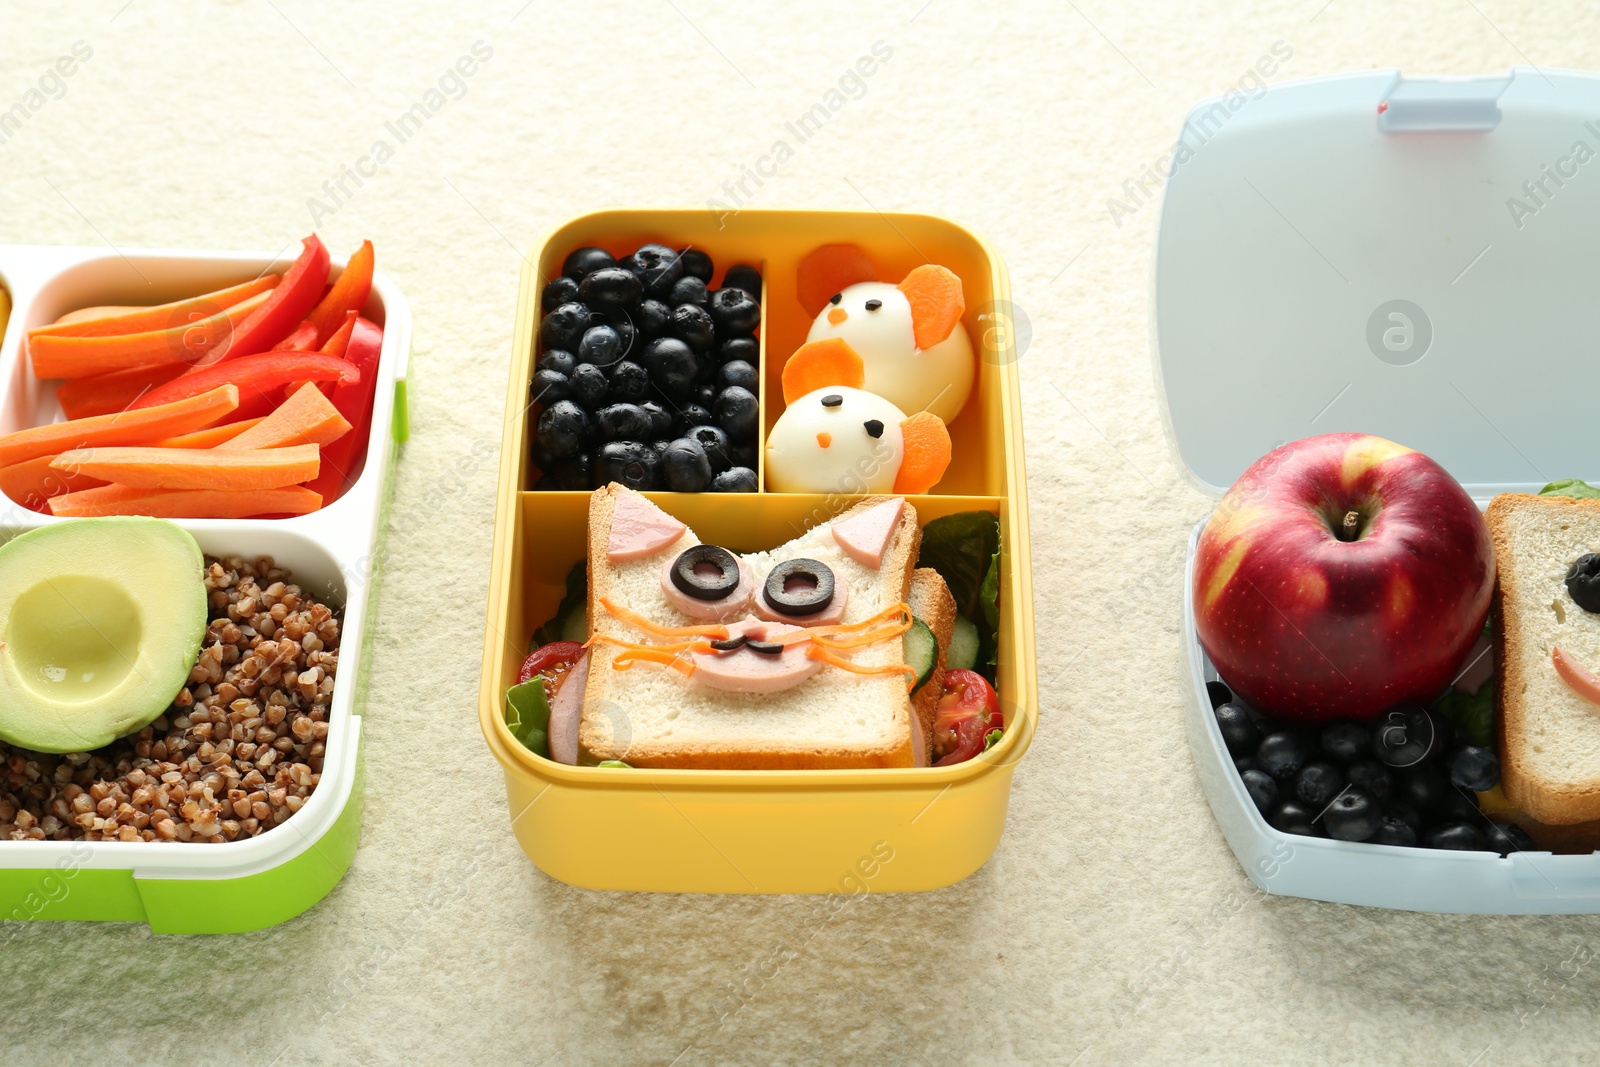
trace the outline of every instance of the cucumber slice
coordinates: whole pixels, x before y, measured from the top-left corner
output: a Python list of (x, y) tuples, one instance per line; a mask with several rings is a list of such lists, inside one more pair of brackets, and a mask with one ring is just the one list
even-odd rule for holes
[(910, 629), (903, 636), (905, 662), (916, 672), (916, 679), (912, 691), (914, 692), (926, 683), (932, 675), (937, 664), (938, 654), (937, 642), (931, 629), (920, 619), (914, 617)]
[(582, 644), (588, 640), (589, 635), (588, 631), (585, 607), (581, 604), (576, 606), (561, 620), (559, 640)]
[(978, 653), (978, 633), (975, 624), (964, 616), (957, 616), (946, 655), (947, 669), (974, 669)]

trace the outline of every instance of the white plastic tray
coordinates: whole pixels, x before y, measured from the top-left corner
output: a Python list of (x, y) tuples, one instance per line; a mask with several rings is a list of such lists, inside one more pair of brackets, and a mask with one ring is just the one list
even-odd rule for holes
[[(1531, 492), (1560, 477), (1597, 478), (1591, 399), (1600, 388), (1600, 352), (1590, 320), (1600, 275), (1600, 161), (1574, 159), (1577, 141), (1600, 155), (1600, 76), (1518, 67), (1506, 74), (1456, 79), (1411, 79), (1383, 70), (1277, 85), (1256, 97), (1206, 100), (1190, 111), (1163, 201), (1155, 261), (1153, 355), (1167, 429), (1178, 460), (1196, 484), (1217, 497), (1258, 457), (1284, 441), (1335, 431), (1373, 432), (1419, 449), (1444, 464), (1482, 507), (1499, 491)], [(1600, 913), (1600, 854), (1452, 852), (1287, 835), (1269, 826), (1250, 799), (1215, 724), (1205, 682), (1218, 677), (1197, 641), (1190, 587), (1199, 526), (1190, 539), (1184, 589), (1189, 739), (1203, 788), (1223, 834), (1253, 883), (1271, 893), (1390, 908), (1465, 913)], [(1545, 191), (1534, 204), (1524, 183), (1541, 183)]]
[[(94, 842), (18, 841), (0, 841), (0, 869), (43, 869), (69, 863), (84, 869), (131, 870), (136, 879), (218, 880), (245, 877), (276, 867), (312, 848), (341, 815), (355, 788), (364, 695), (365, 633), (376, 571), (374, 549), (388, 489), (397, 384), (406, 378), (413, 323), (405, 299), (395, 284), (378, 272), (364, 315), (384, 328), (366, 461), (355, 483), (334, 503), (306, 516), (269, 520), (177, 519), (209, 555), (269, 556), (292, 571), (298, 584), (343, 610), (339, 671), (332, 701), (323, 773), (308, 802), (284, 824), (258, 836), (219, 844), (164, 842)], [(118, 252), (91, 248), (0, 245), (0, 279), (15, 305), (0, 348), (0, 434), (61, 419), (53, 382), (34, 379), (25, 352), (25, 331), (84, 306), (163, 303), (244, 281), (270, 269), (285, 270), (291, 261), (267, 254), (149, 250)], [(0, 498), (0, 541), (25, 530), (61, 521)]]

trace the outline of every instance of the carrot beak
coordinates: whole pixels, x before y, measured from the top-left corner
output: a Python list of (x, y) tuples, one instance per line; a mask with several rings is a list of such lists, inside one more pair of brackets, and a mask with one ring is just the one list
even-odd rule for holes
[(828, 320), (831, 324), (836, 326), (847, 320), (848, 316), (848, 312), (842, 307), (834, 307), (828, 311)]
[(816, 438), (818, 443), (821, 448), (826, 449), (830, 447), (832, 442), (832, 438), (830, 433), (824, 431), (816, 433)]

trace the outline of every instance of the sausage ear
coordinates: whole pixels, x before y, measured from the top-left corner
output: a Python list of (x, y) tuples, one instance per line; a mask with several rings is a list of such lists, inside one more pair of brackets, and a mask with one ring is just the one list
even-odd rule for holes
[(965, 309), (961, 279), (947, 268), (932, 264), (924, 264), (913, 269), (898, 286), (910, 304), (915, 343), (918, 350), (926, 350), (946, 339), (959, 322)]
[(903, 458), (892, 490), (897, 494), (923, 494), (940, 481), (952, 458), (952, 446), (948, 431), (943, 421), (929, 412), (924, 411), (902, 420)]
[(782, 388), (785, 405), (790, 404), (811, 391), (829, 386), (860, 388), (865, 384), (864, 364), (861, 358), (851, 346), (841, 338), (834, 337), (805, 343), (796, 350), (785, 363), (782, 373)]

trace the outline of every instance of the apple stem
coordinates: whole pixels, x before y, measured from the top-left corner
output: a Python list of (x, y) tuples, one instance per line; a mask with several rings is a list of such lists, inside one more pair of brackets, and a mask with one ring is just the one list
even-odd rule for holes
[(1339, 540), (1346, 543), (1355, 541), (1359, 536), (1362, 518), (1359, 512), (1353, 510), (1345, 513), (1337, 533)]

